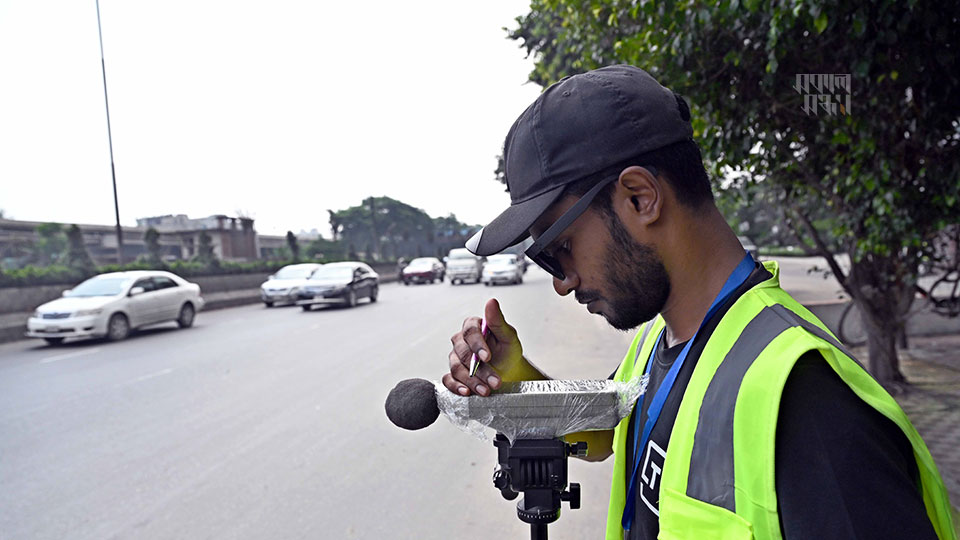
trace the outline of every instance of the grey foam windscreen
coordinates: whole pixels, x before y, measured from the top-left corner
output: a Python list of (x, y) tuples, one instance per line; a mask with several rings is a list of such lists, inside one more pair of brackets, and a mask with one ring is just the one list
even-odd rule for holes
[(438, 417), (440, 412), (437, 404), (435, 384), (423, 379), (407, 379), (399, 382), (389, 394), (385, 403), (386, 416), (397, 426), (409, 430), (416, 430), (424, 428), (433, 423)]

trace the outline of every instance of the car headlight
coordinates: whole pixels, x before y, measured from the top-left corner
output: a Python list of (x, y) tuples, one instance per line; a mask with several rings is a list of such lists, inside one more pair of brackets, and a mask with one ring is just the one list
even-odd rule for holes
[(98, 315), (103, 312), (102, 307), (98, 309), (79, 310), (74, 313), (74, 316), (78, 317)]

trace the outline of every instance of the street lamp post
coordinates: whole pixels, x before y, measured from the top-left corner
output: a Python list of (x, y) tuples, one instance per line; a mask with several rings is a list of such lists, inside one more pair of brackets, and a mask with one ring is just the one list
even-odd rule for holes
[(112, 137), (106, 79), (102, 37), (102, 30), (100, 18), (99, 0), (96, 0), (96, 4), (101, 57), (101, 62), (104, 92), (105, 101), (109, 148), (113, 190), (116, 222), (117, 250), (117, 260), (118, 264), (123, 264), (123, 246), (122, 231), (120, 223), (116, 179), (112, 141)]

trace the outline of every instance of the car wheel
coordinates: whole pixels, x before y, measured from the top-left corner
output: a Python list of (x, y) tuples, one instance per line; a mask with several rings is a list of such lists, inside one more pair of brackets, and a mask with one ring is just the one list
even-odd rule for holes
[(485, 287), (486, 286), (490, 286), (492, 284), (489, 282), (484, 282)]
[(310, 304), (303, 304), (305, 305), (301, 305), (302, 310), (306, 312), (312, 311), (312, 305)]
[(410, 282), (406, 280), (403, 280), (403, 284), (406, 286), (409, 286), (410, 284)]
[(186, 302), (181, 308), (177, 322), (178, 326), (181, 328), (188, 328), (193, 325), (195, 317), (195, 310), (192, 304)]
[(430, 284), (434, 284), (435, 283), (435, 279), (433, 278), (430, 279)]
[(107, 337), (110, 341), (119, 341), (127, 338), (130, 332), (130, 327), (128, 319), (123, 313), (115, 313), (110, 318), (108, 322)]
[(65, 338), (61, 337), (51, 337), (47, 338), (43, 338), (49, 345), (53, 346), (57, 346), (61, 345), (64, 341)]
[(377, 301), (378, 295), (378, 287), (374, 286), (371, 290), (369, 297), (371, 303), (373, 303)]
[(354, 290), (350, 290), (347, 296), (347, 303), (348, 307), (355, 307), (357, 304), (357, 296), (355, 291)]
[(523, 283), (523, 279), (522, 274), (520, 275), (518, 275), (516, 281), (517, 284), (521, 284)]
[(450, 282), (451, 286), (455, 285), (457, 280), (455, 279), (451, 279)]
[(265, 307), (269, 308), (273, 306), (274, 304), (274, 302), (270, 301), (266, 301), (265, 303), (264, 301)]

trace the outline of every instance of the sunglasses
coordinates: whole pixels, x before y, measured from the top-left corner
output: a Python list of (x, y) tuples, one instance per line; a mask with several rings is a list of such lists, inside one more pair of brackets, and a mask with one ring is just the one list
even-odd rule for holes
[[(592, 201), (603, 188), (619, 178), (619, 173), (600, 181), (587, 192), (541, 235), (536, 240), (525, 252), (525, 255), (540, 267), (561, 281), (565, 279), (565, 275), (558, 260), (546, 249), (558, 235), (568, 228), (588, 208)], [(653, 176), (657, 175), (656, 168), (649, 166), (644, 166)]]

